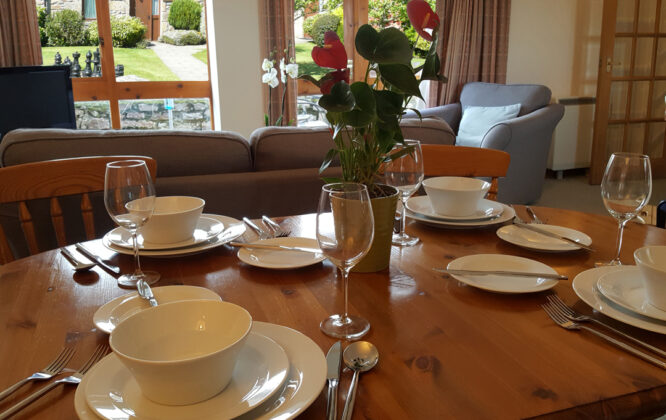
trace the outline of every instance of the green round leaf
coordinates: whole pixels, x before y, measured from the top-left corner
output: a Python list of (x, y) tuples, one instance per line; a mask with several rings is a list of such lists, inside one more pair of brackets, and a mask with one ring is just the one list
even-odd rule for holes
[(354, 96), (356, 104), (356, 107), (367, 113), (375, 115), (376, 111), (376, 106), (375, 99), (372, 88), (364, 82), (356, 82), (351, 85), (351, 90)]
[(361, 56), (370, 61), (374, 61), (374, 52), (379, 40), (379, 33), (371, 26), (367, 24), (361, 26), (357, 32), (355, 40), (355, 45), (356, 49)]
[(399, 64), (379, 64), (379, 71), (383, 79), (401, 91), (409, 95), (415, 96), (422, 98), (419, 88), (419, 82), (414, 75), (410, 66)]
[(330, 112), (342, 112), (351, 111), (355, 105), (355, 101), (349, 85), (345, 81), (340, 81), (333, 86), (330, 93), (322, 96), (318, 102), (320, 106)]

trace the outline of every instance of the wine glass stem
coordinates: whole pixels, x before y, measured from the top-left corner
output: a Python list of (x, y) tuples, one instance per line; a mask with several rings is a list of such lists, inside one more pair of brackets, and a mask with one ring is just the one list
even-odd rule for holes
[(133, 229), (131, 232), (134, 257), (135, 265), (134, 276), (141, 276), (142, 272), (140, 264), (139, 253), (137, 234), (137, 230)]
[(616, 251), (615, 256), (612, 261), (616, 261), (619, 262), (623, 236), (623, 231), (626, 224), (632, 218), (627, 218), (629, 219), (624, 219), (619, 221), (618, 226), (618, 230), (616, 242)]
[(406, 223), (406, 217), (405, 205), (408, 197), (406, 198), (402, 197), (401, 200), (402, 203), (401, 210), (400, 233), (401, 237), (405, 235)]
[(340, 272), (343, 280), (344, 302), (343, 323), (347, 323), (349, 318), (348, 317), (348, 286), (349, 268), (344, 268), (340, 267)]

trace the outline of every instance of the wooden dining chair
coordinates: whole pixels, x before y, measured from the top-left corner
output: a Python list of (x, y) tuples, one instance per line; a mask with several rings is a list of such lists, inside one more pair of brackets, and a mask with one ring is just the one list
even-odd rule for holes
[[(145, 160), (152, 178), (155, 179), (157, 165), (155, 160), (149, 157), (139, 156), (97, 156), (54, 160), (22, 164), (0, 168), (0, 204), (18, 203), (18, 218), (30, 255), (40, 252), (33, 217), (26, 204), (31, 200), (49, 199), (49, 210), (51, 226), (55, 235), (58, 247), (67, 246), (64, 217), (60, 199), (69, 196), (80, 196), (80, 211), (87, 240), (96, 239), (92, 206), (89, 193), (103, 191), (106, 164), (117, 160), (136, 159)], [(0, 224), (0, 265), (16, 259), (4, 230)]]
[(496, 199), (498, 191), (498, 178), (506, 176), (510, 161), (510, 155), (503, 151), (482, 148), (446, 145), (421, 144), (425, 177), (442, 176), (491, 177), (491, 185), (487, 198), (492, 200)]

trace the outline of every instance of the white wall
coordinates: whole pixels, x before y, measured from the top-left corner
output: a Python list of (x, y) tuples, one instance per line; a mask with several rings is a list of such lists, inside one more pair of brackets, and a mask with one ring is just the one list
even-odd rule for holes
[(210, 65), (214, 112), (213, 119), (216, 130), (229, 130), (237, 132), (248, 138), (253, 130), (263, 125), (263, 96), (261, 78), (261, 42), (260, 33), (259, 0), (245, 0), (241, 2), (225, 0), (206, 0), (208, 27)]
[(507, 83), (534, 83), (546, 85), (551, 89), (554, 98), (576, 96), (595, 96), (598, 64), (603, 0), (512, 0), (510, 21), (507, 72)]

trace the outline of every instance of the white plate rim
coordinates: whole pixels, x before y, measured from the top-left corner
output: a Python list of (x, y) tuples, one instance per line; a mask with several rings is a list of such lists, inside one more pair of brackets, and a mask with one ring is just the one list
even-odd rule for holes
[[(221, 233), (225, 228), (224, 223), (217, 219), (209, 216), (201, 215), (197, 223), (196, 230), (204, 230), (199, 227), (201, 223), (209, 222), (210, 226), (209, 230), (218, 233), (207, 233), (206, 238), (192, 238), (175, 243), (149, 243), (148, 247), (141, 243), (138, 245), (141, 250), (153, 251), (194, 246), (210, 240)], [(116, 246), (132, 250), (131, 243), (124, 241), (113, 240), (112, 236), (117, 235), (129, 235), (129, 232), (125, 229), (121, 227), (117, 227), (106, 234), (110, 243)], [(140, 230), (137, 237), (141, 236)]]
[(600, 276), (596, 283), (597, 289), (605, 298), (629, 311), (661, 321), (666, 321), (666, 311), (663, 311), (651, 305), (643, 293), (643, 306), (639, 307), (634, 306), (628, 300), (614, 294), (608, 287), (613, 286), (608, 282), (611, 277), (618, 276), (624, 273), (626, 278), (622, 279), (623, 286), (629, 286), (638, 284), (640, 289), (644, 291), (644, 285), (640, 278), (640, 268), (634, 265), (628, 265), (620, 269), (606, 273)]
[[(197, 300), (201, 299), (208, 300), (223, 300), (218, 294), (211, 290), (204, 287), (187, 285), (171, 285), (151, 288), (158, 302), (165, 303), (186, 300)], [(135, 291), (117, 297), (99, 307), (93, 316), (93, 323), (99, 330), (109, 334), (116, 327), (110, 319), (114, 309), (127, 299), (139, 299), (140, 302), (145, 302), (145, 307), (141, 310), (150, 308), (149, 303), (139, 298), (137, 292)], [(185, 299), (171, 299), (171, 293), (174, 292), (174, 298), (177, 290), (184, 290), (183, 288), (192, 291), (196, 290), (201, 293), (201, 297), (193, 297)], [(168, 295), (169, 297), (166, 301), (164, 300)]]
[[(278, 417), (282, 420), (292, 419), (301, 413), (317, 399), (326, 382), (326, 361), (323, 352), (314, 341), (299, 331), (284, 326), (258, 321), (253, 321), (253, 331), (272, 339), (284, 348), (291, 366), (285, 384), (295, 384), (295, 392), (285, 398), (279, 406), (274, 407), (274, 401), (281, 398), (286, 389), (284, 384), (281, 392), (277, 392), (260, 406), (239, 417), (238, 420), (267, 420)], [(88, 380), (84, 375), (81, 385), (76, 388), (74, 403), (76, 412), (81, 420), (99, 420), (99, 418), (87, 404), (83, 389)]]
[(475, 214), (463, 216), (449, 216), (436, 213), (429, 204), (430, 212), (419, 211), (417, 207), (425, 207), (425, 202), (430, 203), (427, 195), (422, 195), (420, 196), (413, 196), (408, 199), (405, 204), (406, 209), (417, 215), (433, 219), (452, 222), (467, 221), (480, 221), (500, 217), (504, 209), (499, 202), (487, 199), (481, 199), (480, 201), (482, 205), (487, 207), (487, 211), (492, 209), (491, 215), (483, 215)]
[(596, 285), (598, 278), (602, 275), (613, 270), (617, 270), (622, 268), (622, 266), (606, 266), (588, 269), (578, 274), (572, 281), (572, 287), (577, 296), (584, 302), (595, 310), (611, 318), (629, 325), (646, 330), (662, 334), (666, 334), (666, 323), (631, 312), (620, 307), (609, 301), (597, 290)]
[(479, 228), (501, 224), (513, 219), (515, 215), (514, 209), (507, 205), (500, 203), (503, 207), (502, 213), (499, 217), (486, 220), (476, 221), (465, 221), (459, 222), (439, 220), (429, 218), (414, 213), (407, 209), (406, 210), (406, 216), (411, 218), (419, 222), (436, 227), (455, 228)]
[[(253, 260), (251, 256), (255, 254), (272, 253), (289, 253), (289, 251), (275, 251), (264, 249), (255, 249), (251, 250), (247, 248), (240, 248), (237, 254), (238, 258), (246, 264), (262, 268), (275, 269), (294, 269), (309, 266), (320, 262), (327, 259), (323, 252), (318, 254), (310, 253), (312, 258), (301, 263), (290, 263), (286, 262), (281, 264), (272, 264), (258, 260)], [(317, 240), (312, 238), (298, 237), (278, 237), (252, 242), (259, 244), (283, 245), (288, 246), (312, 247), (317, 248), (319, 247)], [(300, 254), (307, 254), (304, 251)]]
[[(504, 260), (523, 263), (534, 266), (534, 272), (558, 274), (555, 270), (549, 266), (538, 261), (522, 257), (503, 254), (473, 254), (453, 259), (447, 266), (448, 269), (465, 269), (464, 264), (472, 263), (473, 267), (468, 269), (479, 269), (477, 264), (473, 264), (475, 260), (487, 262), (490, 260), (500, 261)], [(541, 284), (537, 284), (529, 288), (518, 288), (504, 287), (500, 285), (496, 286), (490, 286), (486, 284), (475, 281), (474, 278), (486, 279), (497, 278), (501, 278), (504, 276), (496, 276), (486, 275), (482, 276), (462, 275), (455, 275), (451, 274), (452, 277), (470, 286), (491, 292), (510, 294), (535, 293), (547, 290), (557, 285), (558, 281), (554, 280), (545, 279)], [(524, 278), (519, 280), (527, 285), (531, 283), (529, 278)], [(534, 279), (535, 282), (539, 279)]]
[[(280, 390), (289, 375), (290, 365), (288, 357), (282, 346), (270, 338), (255, 332), (251, 332), (245, 345), (252, 344), (254, 349), (259, 351), (265, 357), (270, 359), (268, 373), (272, 372), (272, 377), (263, 383), (274, 387), (256, 400), (249, 403), (246, 397), (225, 411), (224, 415), (233, 418), (246, 413), (259, 406)], [(183, 406), (168, 406), (155, 403), (142, 396), (133, 396), (142, 402), (144, 412), (149, 411), (149, 407), (158, 408), (163, 416), (168, 411), (172, 419), (179, 419), (188, 412), (193, 413), (193, 411), (204, 410), (206, 412), (199, 412), (196, 418), (207, 418), (214, 419), (219, 418), (220, 412), (213, 409), (219, 410), (220, 400), (224, 398), (224, 391), (212, 398), (196, 404)], [(107, 364), (114, 364), (116, 372), (122, 372), (129, 376), (128, 383), (134, 380), (127, 369), (113, 352), (100, 361), (86, 376), (95, 377), (97, 371)], [(127, 414), (126, 419), (139, 418), (137, 414), (131, 415), (120, 409), (118, 405), (112, 402), (112, 398), (107, 391), (104, 395), (98, 393), (112, 406), (117, 410), (108, 410), (114, 414), (122, 413)], [(84, 400), (96, 415), (106, 418), (90, 404), (89, 389), (92, 385), (90, 378), (86, 384), (80, 383), (79, 387), (83, 386)], [(256, 396), (256, 384), (250, 384), (249, 389), (241, 391), (246, 393), (243, 397), (250, 395)], [(141, 392), (137, 385), (132, 385), (140, 395)], [(124, 404), (130, 409), (128, 402)], [(172, 413), (177, 410), (181, 413)], [(118, 419), (114, 415), (112, 419)], [(104, 377), (98, 380), (103, 381)], [(192, 417), (191, 413), (188, 417)]]
[[(205, 242), (195, 246), (176, 249), (158, 250), (139, 250), (139, 255), (147, 257), (173, 257), (184, 256), (199, 253), (225, 244), (239, 237), (245, 233), (246, 227), (242, 222), (234, 218), (226, 216), (211, 214), (203, 214), (207, 217), (215, 219), (222, 222), (225, 228), (221, 234)], [(106, 236), (102, 240), (103, 245), (114, 252), (127, 255), (133, 255), (133, 250), (124, 248), (111, 244)], [(228, 229), (234, 229), (234, 233), (222, 239), (219, 239)]]
[[(577, 251), (583, 248), (573, 244), (555, 239), (551, 242), (545, 243), (540, 246), (533, 244), (528, 241), (524, 241), (516, 240), (514, 231), (528, 233), (529, 231), (511, 224), (499, 228), (496, 232), (497, 236), (501, 239), (512, 244), (528, 249), (549, 252), (564, 252)], [(586, 234), (580, 231), (570, 228), (556, 225), (540, 224), (538, 228), (543, 228), (548, 231), (580, 241), (584, 245), (590, 246), (593, 240)], [(532, 233), (535, 235), (539, 235), (539, 233)], [(546, 235), (542, 237), (548, 238)]]

